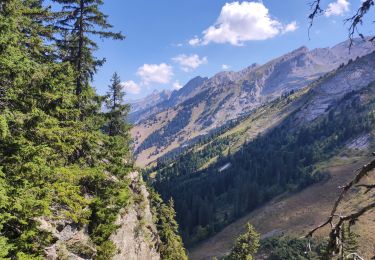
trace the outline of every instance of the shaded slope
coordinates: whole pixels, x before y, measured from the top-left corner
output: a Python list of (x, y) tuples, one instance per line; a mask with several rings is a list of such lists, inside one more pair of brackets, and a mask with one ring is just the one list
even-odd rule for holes
[[(298, 193), (287, 196), (281, 196), (275, 199), (233, 223), (211, 238), (189, 251), (189, 259), (196, 260), (210, 259), (223, 256), (229, 252), (236, 237), (243, 232), (247, 222), (251, 222), (262, 235), (263, 238), (276, 235), (287, 234), (299, 237), (305, 235), (312, 228), (318, 225), (324, 221), (330, 213), (332, 206), (340, 190), (337, 188), (349, 180), (354, 176), (354, 171), (363, 165), (369, 159), (362, 157), (351, 157), (351, 160), (345, 157), (340, 157), (328, 162), (322, 169), (330, 173), (330, 178), (328, 181), (316, 184)], [(361, 255), (369, 259), (372, 255), (372, 251), (375, 240), (372, 235), (375, 231), (375, 227), (374, 223), (375, 213), (373, 212), (364, 216), (355, 228), (360, 235)], [(323, 230), (319, 235), (328, 235)], [(356, 206), (354, 205), (347, 205), (350, 207)], [(369, 194), (368, 198), (373, 195)]]

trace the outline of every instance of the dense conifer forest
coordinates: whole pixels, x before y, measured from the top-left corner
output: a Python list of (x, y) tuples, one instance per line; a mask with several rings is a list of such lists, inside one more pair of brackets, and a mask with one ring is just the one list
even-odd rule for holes
[[(120, 32), (112, 32), (106, 16), (100, 10), (103, 1), (75, 0), (66, 1), (54, 0), (57, 11), (52, 11), (44, 1), (34, 0), (9, 0), (0, 2), (0, 208), (0, 259), (43, 259), (45, 248), (55, 242), (52, 234), (39, 227), (43, 222), (69, 223), (78, 228), (87, 228), (93, 247), (78, 250), (80, 255), (97, 259), (110, 259), (116, 249), (108, 237), (119, 227), (114, 224), (120, 210), (134, 202), (134, 196), (129, 188), (128, 173), (134, 170), (130, 147), (129, 125), (124, 122), (129, 108), (123, 102), (124, 95), (119, 76), (114, 73), (106, 96), (98, 96), (91, 85), (92, 77), (105, 60), (93, 56), (98, 47), (92, 36), (121, 40), (125, 38)], [(177, 256), (186, 257), (177, 230), (172, 204), (166, 205), (155, 194), (156, 201), (163, 212), (158, 221), (158, 229), (161, 233), (161, 253), (166, 260)], [(104, 104), (108, 108), (103, 112)]]
[[(369, 100), (362, 103), (359, 97), (360, 93), (353, 92), (348, 94), (335, 106), (330, 109), (328, 114), (311, 124), (299, 126), (292, 115), (279, 126), (247, 143), (237, 152), (232, 155), (230, 151), (225, 154), (220, 153), (226, 149), (226, 139), (215, 139), (201, 150), (188, 152), (180, 156), (176, 161), (160, 163), (155, 178), (151, 180), (156, 188), (165, 199), (174, 198), (177, 217), (185, 242), (190, 245), (195, 243), (218, 231), (224, 226), (274, 197), (287, 191), (292, 192), (297, 191), (311, 184), (328, 177), (325, 173), (316, 169), (315, 164), (328, 159), (342, 149), (347, 140), (368, 132), (374, 127), (374, 116), (371, 110), (374, 105), (374, 98), (370, 93), (373, 86), (369, 86), (364, 92), (369, 93)], [(200, 170), (200, 166), (211, 157), (220, 154), (218, 161), (206, 169)], [(224, 165), (228, 165), (226, 169), (222, 170)]]

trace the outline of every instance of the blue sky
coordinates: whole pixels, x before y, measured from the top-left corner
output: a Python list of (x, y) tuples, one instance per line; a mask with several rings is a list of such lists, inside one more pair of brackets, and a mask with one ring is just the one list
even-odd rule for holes
[[(106, 57), (107, 61), (95, 77), (94, 85), (99, 93), (105, 93), (110, 77), (115, 70), (119, 73), (124, 83), (128, 98), (133, 99), (142, 97), (156, 90), (179, 88), (192, 78), (199, 75), (209, 77), (224, 69), (237, 71), (254, 63), (262, 63), (304, 45), (310, 48), (330, 46), (347, 39), (347, 25), (343, 25), (343, 20), (348, 17), (359, 7), (361, 0), (324, 0), (323, 5), (328, 11), (317, 19), (311, 31), (310, 40), (308, 36), (308, 18), (310, 0), (225, 1), (219, 0), (118, 0), (116, 1), (106, 1), (102, 9), (107, 14), (116, 31), (121, 31), (128, 37), (123, 41), (113, 41), (105, 40), (99, 42), (100, 50), (95, 54), (99, 57)], [(374, 34), (373, 26), (369, 21), (363, 25), (361, 32), (365, 34)]]

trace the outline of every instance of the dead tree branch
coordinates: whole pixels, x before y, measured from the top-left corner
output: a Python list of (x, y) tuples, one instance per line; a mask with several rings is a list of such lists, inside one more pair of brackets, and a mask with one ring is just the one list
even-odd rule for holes
[(313, 25), (315, 18), (319, 15), (324, 11), (320, 6), (320, 4), (321, 0), (315, 0), (311, 3), (310, 4), (310, 8), (312, 11), (310, 15), (309, 16), (310, 22), (308, 30), (308, 35), (310, 39), (310, 31)]
[[(345, 216), (338, 215), (337, 212), (338, 207), (349, 190), (356, 185), (356, 187), (363, 187), (367, 188), (367, 192), (370, 190), (375, 188), (375, 185), (367, 185), (363, 184), (357, 185), (368, 173), (375, 169), (375, 158), (371, 162), (363, 166), (353, 179), (344, 186), (339, 188), (342, 190), (334, 204), (330, 215), (326, 221), (320, 225), (311, 230), (305, 237), (308, 238), (312, 237), (315, 232), (320, 229), (330, 224), (331, 228), (327, 249), (328, 254), (333, 255), (338, 252), (340, 252), (340, 247), (342, 246), (341, 235), (342, 229), (344, 222), (348, 222), (350, 226), (351, 225), (355, 224), (359, 217), (360, 217), (367, 212), (375, 208), (375, 201), (363, 207), (358, 211)], [(373, 155), (375, 156), (374, 152)]]
[[(369, 10), (375, 5), (375, 0), (364, 0), (361, 5), (360, 7), (353, 16), (349, 18), (344, 20), (345, 23), (350, 23), (348, 30), (349, 31), (350, 47), (352, 46), (355, 35), (356, 32), (363, 40), (366, 40), (365, 36), (358, 32), (358, 26), (362, 25), (364, 17), (368, 14)], [(310, 22), (309, 29), (309, 36), (310, 34), (310, 30), (314, 22), (315, 18), (319, 15), (324, 12), (324, 10), (321, 6), (321, 0), (314, 0), (310, 5), (311, 10), (312, 10), (308, 18), (309, 18)], [(375, 40), (375, 36), (374, 36), (367, 40), (374, 42)]]
[(372, 190), (373, 189), (375, 189), (375, 184), (365, 185), (367, 184), (360, 184), (362, 185), (357, 185), (357, 187), (361, 187), (366, 188), (365, 194)]

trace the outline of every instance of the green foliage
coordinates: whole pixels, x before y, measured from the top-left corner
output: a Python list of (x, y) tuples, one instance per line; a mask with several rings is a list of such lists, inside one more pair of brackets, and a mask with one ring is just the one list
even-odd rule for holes
[(342, 229), (343, 252), (343, 255), (348, 259), (355, 259), (354, 256), (348, 257), (347, 256), (353, 253), (358, 253), (358, 250), (359, 246), (358, 241), (359, 235), (352, 231), (350, 226), (348, 223), (344, 223)]
[(7, 121), (5, 116), (4, 115), (0, 115), (0, 140), (4, 140), (9, 134), (9, 131)]
[(124, 119), (129, 111), (129, 105), (124, 105), (124, 98), (125, 94), (123, 90), (123, 86), (121, 84), (121, 80), (117, 73), (114, 73), (111, 80), (111, 85), (109, 85), (109, 90), (106, 97), (106, 106), (109, 111), (107, 113), (108, 121), (107, 131), (110, 136), (122, 135), (127, 134), (128, 130), (128, 126), (124, 123)]
[[(115, 246), (108, 238), (118, 227), (114, 223), (121, 209), (129, 204), (132, 193), (129, 188), (128, 174), (133, 168), (130, 147), (129, 126), (123, 121), (129, 109), (123, 102), (123, 94), (119, 77), (115, 73), (107, 97), (99, 97), (90, 85), (91, 78), (103, 61), (92, 56), (98, 45), (90, 37), (94, 35), (106, 38), (123, 39), (122, 35), (108, 30), (111, 26), (107, 22), (107, 16), (100, 11), (102, 0), (56, 0), (56, 7), (61, 7), (61, 11), (54, 13), (39, 0), (8, 0), (0, 3), (0, 122), (0, 259), (42, 259), (44, 249), (56, 241), (52, 234), (39, 228), (41, 219), (71, 223), (80, 228), (87, 227), (91, 238), (86, 244), (66, 244), (68, 248), (77, 253), (91, 256), (97, 252), (96, 259), (110, 259), (115, 252)], [(160, 216), (165, 246), (162, 251), (171, 258), (182, 254), (186, 258), (181, 240), (178, 236), (173, 208), (163, 204), (162, 211), (168, 217)], [(105, 100), (108, 107), (107, 114), (100, 111)]]
[(95, 258), (98, 260), (107, 260), (112, 258), (116, 252), (116, 248), (112, 241), (104, 241), (97, 249), (98, 256)]
[(254, 256), (258, 250), (260, 245), (260, 234), (256, 232), (253, 226), (249, 223), (246, 226), (246, 232), (238, 237), (233, 248), (232, 249), (228, 257), (226, 258), (229, 260), (250, 260), (254, 259)]
[(174, 206), (173, 200), (169, 200), (168, 204), (164, 204), (162, 200), (158, 194), (154, 191), (150, 189), (150, 196), (152, 212), (154, 217), (154, 221), (156, 225), (161, 242), (159, 249), (160, 255), (162, 259), (168, 260), (181, 259), (181, 260), (188, 259), (185, 250), (183, 246), (182, 240), (178, 233), (178, 225), (175, 219), (175, 215)]
[(325, 241), (319, 242), (319, 241), (303, 239), (288, 237), (271, 237), (273, 238), (268, 238), (261, 241), (260, 253), (266, 255), (268, 260), (287, 260), (291, 259), (302, 260), (317, 259), (321, 259), (324, 253)]
[[(75, 91), (80, 99), (80, 107), (85, 106), (91, 101), (85, 95), (87, 90), (90, 90), (89, 83), (98, 68), (104, 63), (105, 59), (96, 59), (93, 54), (98, 48), (97, 43), (92, 40), (92, 36), (98, 36), (102, 38), (108, 38), (121, 40), (125, 37), (120, 33), (115, 33), (109, 30), (112, 26), (107, 22), (107, 16), (99, 9), (104, 2), (103, 0), (52, 0), (62, 5), (62, 10), (58, 15), (57, 24), (62, 37), (56, 42), (60, 48), (60, 55), (63, 61), (69, 62), (74, 66), (76, 73), (76, 87)], [(84, 104), (81, 103), (85, 100)]]
[(0, 259), (3, 260), (9, 260), (11, 259), (7, 257), (9, 253), (12, 249), (13, 247), (12, 245), (8, 243), (8, 239), (6, 237), (0, 236)]
[[(329, 109), (329, 113), (308, 124), (296, 125), (296, 118), (292, 115), (279, 126), (243, 145), (238, 152), (219, 156), (217, 162), (200, 171), (198, 167), (216, 154), (222, 154), (221, 150), (227, 149), (226, 140), (219, 138), (215, 138), (209, 142), (201, 144), (202, 149), (194, 149), (173, 160), (162, 162), (155, 168), (156, 176), (151, 183), (164, 199), (174, 198), (177, 215), (177, 220), (181, 228), (185, 244), (191, 245), (220, 230), (221, 228), (274, 197), (284, 192), (294, 192), (325, 178), (324, 174), (315, 168), (315, 164), (329, 159), (344, 147), (348, 140), (369, 132), (373, 129), (375, 120), (372, 111), (375, 106), (375, 100), (371, 86), (358, 92), (352, 92), (343, 97), (341, 101)], [(223, 171), (219, 170), (226, 165), (230, 166)]]
[[(103, 130), (109, 123), (110, 117), (101, 111), (103, 98), (96, 95), (85, 75), (85, 91), (77, 95), (76, 90), (77, 77), (74, 67), (75, 63), (62, 57), (63, 48), (50, 36), (61, 31), (54, 31), (50, 23), (56, 17), (38, 0), (11, 0), (1, 3), (0, 16), (0, 110), (0, 209), (0, 258), (41, 259), (45, 248), (53, 243), (54, 239), (51, 234), (40, 229), (38, 220), (42, 217), (55, 221), (62, 220), (73, 223), (80, 228), (88, 224), (91, 238), (98, 246), (98, 258), (107, 259), (114, 246), (108, 242), (109, 236), (117, 227), (113, 224), (120, 209), (129, 203), (131, 194), (126, 177), (132, 167), (130, 155), (128, 126), (124, 123), (120, 125), (123, 131), (109, 135)], [(96, 8), (101, 2), (92, 3), (88, 0), (86, 7), (97, 15), (94, 24), (105, 22), (105, 16)], [(95, 42), (84, 42), (83, 49), (93, 47)], [(84, 54), (87, 60), (95, 61), (90, 51)], [(80, 105), (81, 98), (86, 100), (84, 110)], [(88, 69), (92, 73), (95, 68), (92, 63)], [(107, 23), (101, 23), (105, 28)]]

